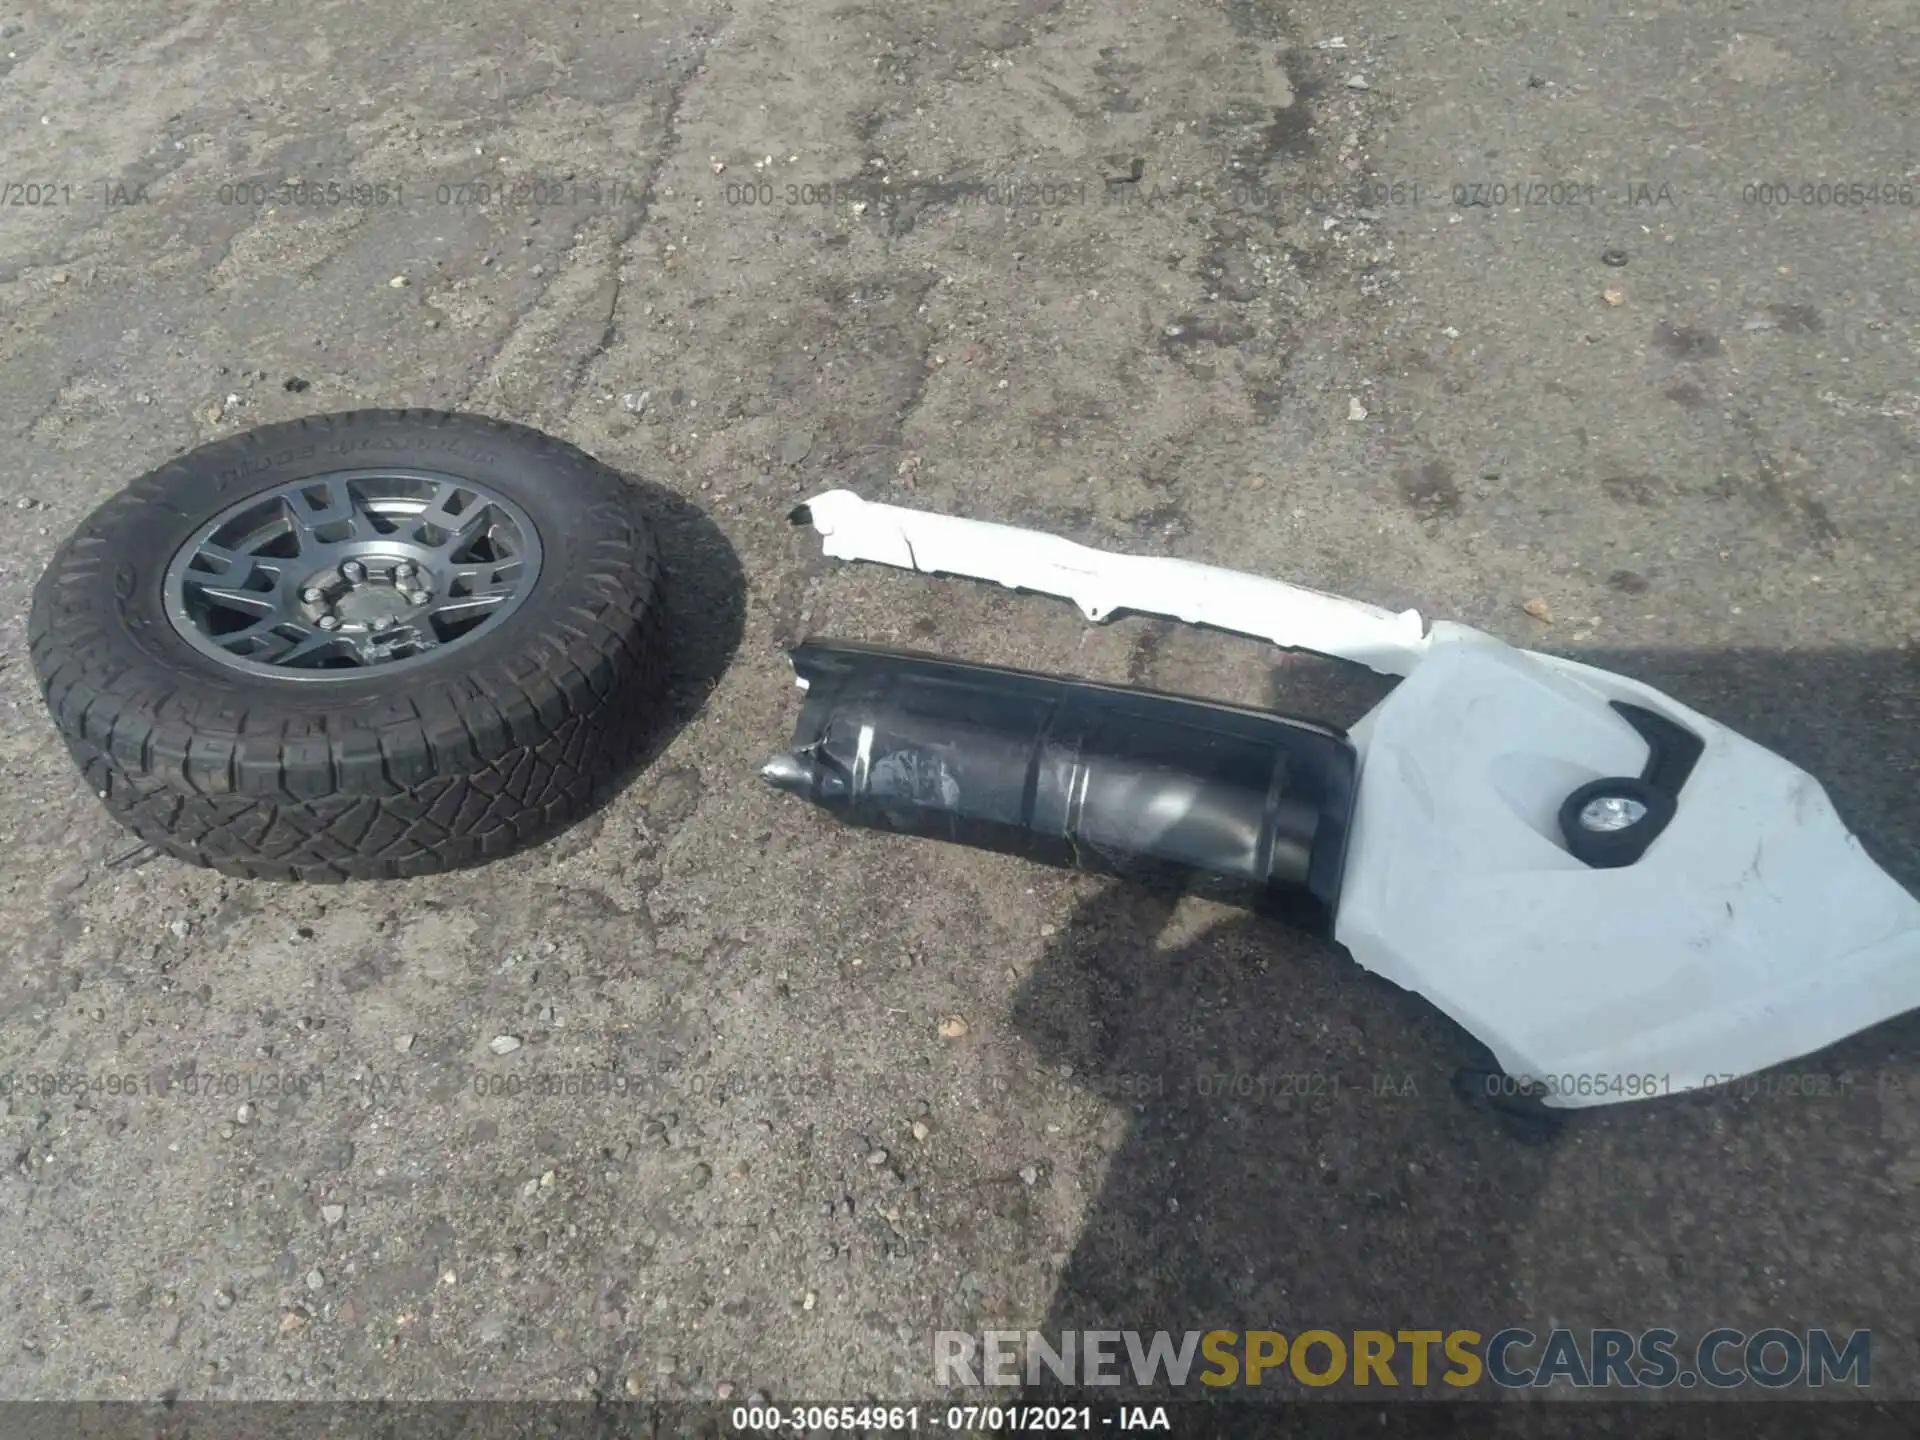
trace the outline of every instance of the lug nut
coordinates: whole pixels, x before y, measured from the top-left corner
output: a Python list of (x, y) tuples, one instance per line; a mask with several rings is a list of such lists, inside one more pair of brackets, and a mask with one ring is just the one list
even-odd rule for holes
[(323, 630), (330, 631), (336, 629), (341, 623), (337, 615), (329, 613), (317, 617), (316, 624)]
[(361, 562), (354, 560), (348, 560), (339, 567), (341, 576), (351, 584), (357, 585), (364, 581), (367, 573), (365, 567)]
[(393, 566), (393, 576), (399, 580), (405, 580), (414, 576), (417, 571), (416, 565), (408, 560), (401, 560)]
[(301, 601), (311, 604), (318, 603), (324, 600), (325, 592), (318, 587), (308, 586), (301, 591)]
[(427, 604), (432, 598), (431, 592), (422, 589), (405, 592), (405, 598), (410, 605), (418, 606)]

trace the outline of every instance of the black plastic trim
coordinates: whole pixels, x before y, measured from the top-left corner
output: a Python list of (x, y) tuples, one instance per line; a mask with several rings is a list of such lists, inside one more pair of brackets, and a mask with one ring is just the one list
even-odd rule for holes
[(768, 780), (855, 824), (1024, 855), (1043, 862), (1143, 879), (1158, 877), (1327, 930), (1337, 905), (1357, 782), (1357, 754), (1343, 732), (1325, 725), (1244, 707), (862, 645), (817, 641), (789, 652), (808, 694), (787, 752), (761, 771)]
[[(1704, 740), (1671, 719), (1645, 707), (1617, 700), (1609, 703), (1646, 741), (1649, 754), (1639, 777), (1608, 777), (1579, 786), (1562, 804), (1558, 819), (1569, 852), (1593, 868), (1619, 868), (1636, 863), (1676, 815), (1680, 795), (1705, 749)], [(1603, 796), (1622, 796), (1638, 799), (1648, 811), (1636, 824), (1615, 832), (1593, 832), (1580, 827), (1576, 819), (1586, 803)]]
[(1639, 778), (1677, 802), (1681, 791), (1704, 751), (1705, 742), (1692, 732), (1665, 716), (1644, 707), (1616, 700), (1610, 706), (1632, 725), (1649, 746), (1649, 757)]

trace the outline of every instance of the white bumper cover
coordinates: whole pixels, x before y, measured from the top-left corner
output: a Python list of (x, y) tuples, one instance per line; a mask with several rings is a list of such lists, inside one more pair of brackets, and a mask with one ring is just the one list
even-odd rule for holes
[[(1426, 997), (1489, 1046), (1508, 1075), (1533, 1081), (1547, 1104), (1575, 1108), (1714, 1085), (1809, 1053), (1920, 1004), (1920, 905), (1870, 859), (1836, 814), (1819, 782), (1783, 759), (1651, 688), (1622, 676), (1512, 647), (1466, 628), (1438, 624), (1427, 659), (1354, 729), (1363, 767), (1335, 934), (1361, 964)], [(1706, 742), (1670, 822), (1635, 864), (1591, 869), (1566, 850), (1556, 826), (1559, 802), (1582, 782), (1640, 771), (1648, 745), (1608, 704), (1620, 699), (1663, 714)]]
[[(1362, 776), (1334, 934), (1361, 964), (1426, 997), (1489, 1047), (1509, 1076), (1531, 1083), (1549, 1106), (1584, 1107), (1716, 1085), (1808, 1053), (1920, 1005), (1920, 904), (1865, 855), (1811, 775), (1648, 686), (1602, 670), (1511, 646), (1468, 627), (1439, 623), (1427, 634), (1419, 617), (1187, 561), (1111, 554), (1031, 531), (866, 502), (835, 490), (804, 507), (830, 555), (963, 576), (1071, 598), (1096, 622), (1123, 610), (1175, 616), (1354, 661), (1405, 678), (1353, 731)], [(1637, 704), (1683, 726), (1706, 746), (1681, 789), (1673, 819), (1634, 864), (1593, 869), (1568, 851), (1557, 826), (1560, 802), (1585, 781), (1640, 774), (1649, 746), (1609, 702)]]

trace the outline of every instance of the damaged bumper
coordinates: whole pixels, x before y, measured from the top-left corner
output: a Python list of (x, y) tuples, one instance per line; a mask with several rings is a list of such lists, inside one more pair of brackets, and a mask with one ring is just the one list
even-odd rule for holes
[(828, 557), (874, 561), (903, 568), (968, 577), (1072, 600), (1090, 621), (1103, 622), (1122, 610), (1159, 615), (1263, 638), (1286, 648), (1300, 648), (1359, 663), (1385, 674), (1407, 674), (1428, 648), (1421, 617), (1414, 611), (1400, 613), (1274, 580), (1173, 558), (1124, 555), (1092, 549), (1055, 536), (1009, 526), (868, 502), (852, 492), (837, 489), (814, 497), (796, 510), (795, 520), (815, 526)]
[(791, 752), (769, 763), (767, 778), (855, 821), (1114, 871), (1170, 866), (1324, 921), (1360, 964), (1426, 997), (1489, 1047), (1505, 1070), (1552, 1106), (1574, 1108), (1707, 1087), (1801, 1056), (1920, 1005), (1920, 905), (1864, 853), (1811, 775), (1658, 691), (1621, 675), (1515, 647), (1472, 629), (1184, 561), (1109, 554), (1031, 531), (880, 505), (839, 490), (809, 501), (794, 517), (817, 526), (831, 555), (974, 578), (1073, 599), (1093, 621), (1127, 609), (1218, 626), (1406, 677), (1344, 738), (1325, 727), (1233, 707), (857, 647), (803, 645), (793, 658), (809, 697)]

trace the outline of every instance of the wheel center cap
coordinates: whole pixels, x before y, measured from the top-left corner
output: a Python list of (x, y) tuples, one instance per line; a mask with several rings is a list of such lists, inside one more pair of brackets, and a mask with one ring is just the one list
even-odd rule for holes
[(403, 620), (425, 609), (424, 605), (411, 603), (391, 584), (373, 582), (352, 589), (333, 603), (332, 608), (343, 623), (377, 625), (390, 620)]
[(311, 576), (299, 590), (309, 621), (332, 633), (381, 632), (425, 621), (430, 611), (437, 585), (432, 569), (409, 557), (368, 554), (349, 559)]

